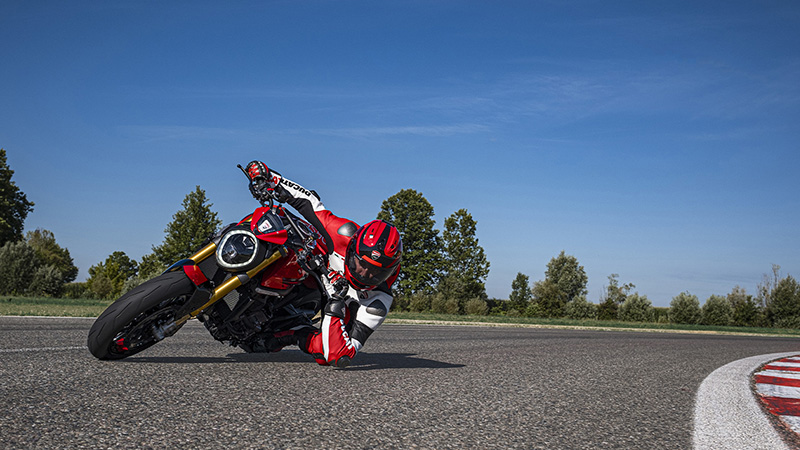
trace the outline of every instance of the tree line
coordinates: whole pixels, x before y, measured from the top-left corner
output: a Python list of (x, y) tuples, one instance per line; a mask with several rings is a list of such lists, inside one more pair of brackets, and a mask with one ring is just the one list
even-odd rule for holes
[(800, 285), (791, 275), (781, 276), (779, 265), (773, 265), (771, 275), (765, 275), (758, 286), (756, 295), (749, 295), (743, 287), (736, 286), (726, 296), (712, 295), (701, 305), (699, 298), (688, 292), (682, 292), (672, 298), (669, 308), (655, 308), (646, 295), (633, 291), (635, 285), (631, 283), (620, 284), (619, 274), (610, 274), (598, 305), (586, 300), (587, 278), (583, 266), (579, 265), (576, 258), (563, 251), (548, 263), (544, 280), (535, 282), (531, 287), (528, 275), (518, 273), (512, 284), (512, 291), (508, 301), (489, 301), (493, 306), (491, 313), (503, 315), (538, 317), (561, 317), (579, 320), (595, 320), (732, 326), (800, 328)]
[[(484, 286), (491, 266), (477, 238), (477, 223), (466, 208), (459, 209), (446, 218), (441, 232), (435, 228), (434, 208), (419, 191), (404, 189), (382, 202), (377, 218), (394, 223), (403, 238), (404, 252), (401, 272), (393, 288), (395, 296), (393, 310), (455, 314), (524, 316), (531, 317), (610, 320), (744, 326), (768, 326), (800, 328), (800, 285), (792, 276), (780, 276), (780, 266), (774, 266), (772, 274), (764, 277), (755, 296), (738, 286), (725, 296), (712, 295), (702, 306), (696, 296), (684, 291), (672, 299), (669, 308), (654, 308), (647, 296), (634, 291), (633, 283), (621, 284), (618, 274), (611, 274), (598, 304), (586, 300), (588, 277), (576, 258), (563, 251), (548, 262), (544, 279), (531, 284), (528, 275), (519, 272), (513, 281), (508, 299), (489, 299)], [(222, 225), (200, 185), (184, 197), (181, 208), (166, 227), (164, 240), (137, 262), (122, 251), (116, 251), (89, 268), (89, 278), (83, 282), (75, 282), (78, 271), (67, 249), (60, 247), (51, 231), (39, 229), (23, 235), (24, 220), (34, 206), (11, 180), (14, 172), (8, 167), (5, 150), (0, 151), (0, 295), (59, 296), (70, 298), (90, 298), (113, 299), (144, 281), (159, 274), (172, 263), (193, 254)]]

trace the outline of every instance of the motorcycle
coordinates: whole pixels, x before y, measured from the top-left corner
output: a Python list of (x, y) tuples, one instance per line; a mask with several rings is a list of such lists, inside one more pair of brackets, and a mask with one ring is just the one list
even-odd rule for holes
[[(160, 275), (127, 292), (108, 307), (94, 322), (88, 336), (88, 349), (100, 360), (115, 360), (132, 356), (173, 335), (190, 320), (198, 318), (216, 340), (238, 347), (247, 352), (263, 352), (276, 351), (276, 337), (304, 327), (313, 327), (319, 322), (319, 312), (330, 297), (321, 279), (325, 265), (326, 247), (321, 234), (310, 224), (288, 211), (266, 184), (251, 184), (251, 191), (261, 206), (237, 223), (228, 226), (211, 238), (192, 256), (174, 263)], [(236, 166), (247, 175), (242, 166)]]

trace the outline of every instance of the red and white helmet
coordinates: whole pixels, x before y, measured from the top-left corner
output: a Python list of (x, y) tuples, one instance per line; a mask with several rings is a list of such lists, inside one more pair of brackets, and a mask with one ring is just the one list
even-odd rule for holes
[(345, 277), (351, 285), (360, 290), (371, 290), (398, 273), (403, 250), (401, 237), (396, 227), (382, 220), (374, 220), (359, 228), (348, 245), (345, 257)]

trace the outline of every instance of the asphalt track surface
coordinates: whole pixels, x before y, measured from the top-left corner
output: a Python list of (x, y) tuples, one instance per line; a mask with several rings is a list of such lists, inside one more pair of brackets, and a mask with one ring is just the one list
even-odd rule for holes
[(340, 370), (319, 366), (298, 350), (252, 355), (214, 341), (200, 324), (192, 322), (173, 337), (136, 356), (115, 363), (95, 360), (84, 347), (91, 319), (0, 318), (0, 448), (445, 448), (686, 449), (692, 447), (694, 399), (701, 382), (718, 367), (749, 356), (800, 350), (799, 339), (710, 335), (386, 324), (376, 332), (348, 369)]

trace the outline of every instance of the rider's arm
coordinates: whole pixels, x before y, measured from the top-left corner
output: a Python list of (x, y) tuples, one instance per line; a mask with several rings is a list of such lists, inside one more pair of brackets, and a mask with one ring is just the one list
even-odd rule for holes
[(283, 200), (295, 209), (322, 234), (324, 240), (329, 254), (334, 251), (334, 244), (330, 235), (327, 230), (327, 222), (338, 218), (326, 209), (319, 196), (315, 191), (307, 189), (273, 171), (273, 182), (276, 186), (276, 190), (281, 198)]
[(350, 335), (351, 340), (356, 350), (360, 350), (371, 334), (383, 323), (392, 303), (393, 298), (388, 289), (384, 290), (380, 286), (374, 290), (368, 292), (367, 298), (359, 301), (355, 321), (351, 330)]

